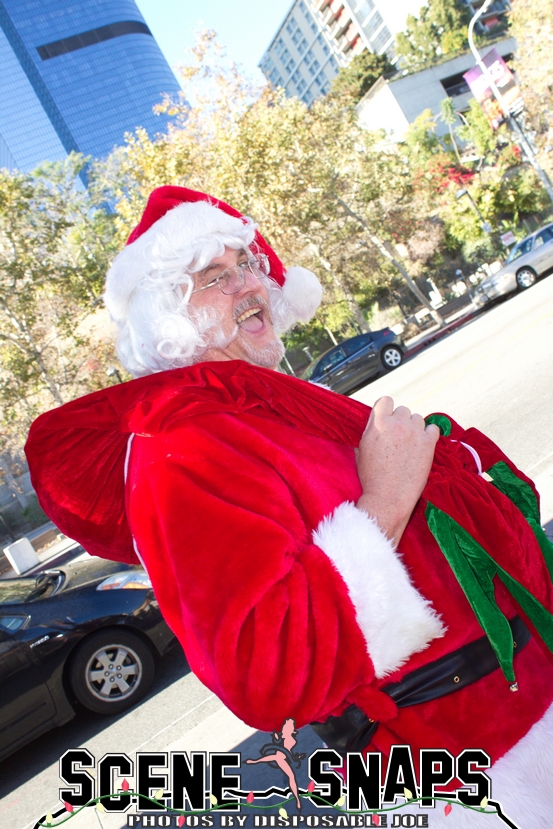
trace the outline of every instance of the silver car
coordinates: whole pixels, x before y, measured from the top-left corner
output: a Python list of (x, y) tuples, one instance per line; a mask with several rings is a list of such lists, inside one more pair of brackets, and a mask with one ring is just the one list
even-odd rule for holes
[(522, 290), (531, 287), (542, 274), (553, 268), (553, 224), (549, 224), (520, 242), (511, 250), (504, 266), (492, 276), (486, 278), (480, 283), (475, 292), (474, 301), (479, 306), (518, 289)]

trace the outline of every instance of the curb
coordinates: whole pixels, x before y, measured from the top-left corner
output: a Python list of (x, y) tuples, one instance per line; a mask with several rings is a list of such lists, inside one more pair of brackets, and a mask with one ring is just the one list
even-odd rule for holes
[(460, 317), (440, 328), (432, 332), (411, 347), (407, 347), (405, 356), (409, 357), (413, 356), (427, 347), (431, 345), (458, 328), (462, 326), (481, 314), (484, 309), (480, 308)]

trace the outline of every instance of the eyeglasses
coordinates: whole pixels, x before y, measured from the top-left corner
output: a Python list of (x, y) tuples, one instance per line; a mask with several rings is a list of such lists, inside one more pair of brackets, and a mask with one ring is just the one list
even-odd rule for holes
[(231, 295), (240, 291), (245, 282), (246, 274), (246, 270), (253, 274), (256, 278), (260, 279), (269, 275), (270, 271), (268, 256), (262, 254), (243, 263), (232, 266), (226, 269), (217, 277), (207, 284), (192, 291), (192, 294), (217, 286), (224, 295)]

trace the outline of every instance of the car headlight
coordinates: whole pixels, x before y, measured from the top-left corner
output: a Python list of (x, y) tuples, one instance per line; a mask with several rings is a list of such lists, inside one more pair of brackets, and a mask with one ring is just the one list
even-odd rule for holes
[(113, 575), (107, 578), (97, 585), (96, 590), (129, 589), (148, 589), (152, 587), (150, 579), (146, 573), (138, 571), (132, 572), (124, 572)]

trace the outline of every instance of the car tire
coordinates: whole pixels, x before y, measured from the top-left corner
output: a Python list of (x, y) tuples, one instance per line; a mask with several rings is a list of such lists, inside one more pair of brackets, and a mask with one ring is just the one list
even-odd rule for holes
[(114, 629), (103, 630), (89, 636), (76, 650), (69, 668), (69, 681), (76, 698), (85, 708), (96, 713), (105, 715), (116, 714), (126, 710), (141, 700), (150, 688), (154, 677), (155, 665), (152, 652), (140, 637), (130, 631)]
[(403, 355), (400, 349), (397, 346), (389, 345), (383, 348), (381, 352), (381, 361), (385, 370), (389, 371), (398, 367), (401, 363), (403, 359)]
[(534, 285), (537, 279), (537, 276), (534, 270), (528, 267), (524, 267), (519, 270), (516, 275), (516, 281), (519, 289), (524, 290)]

